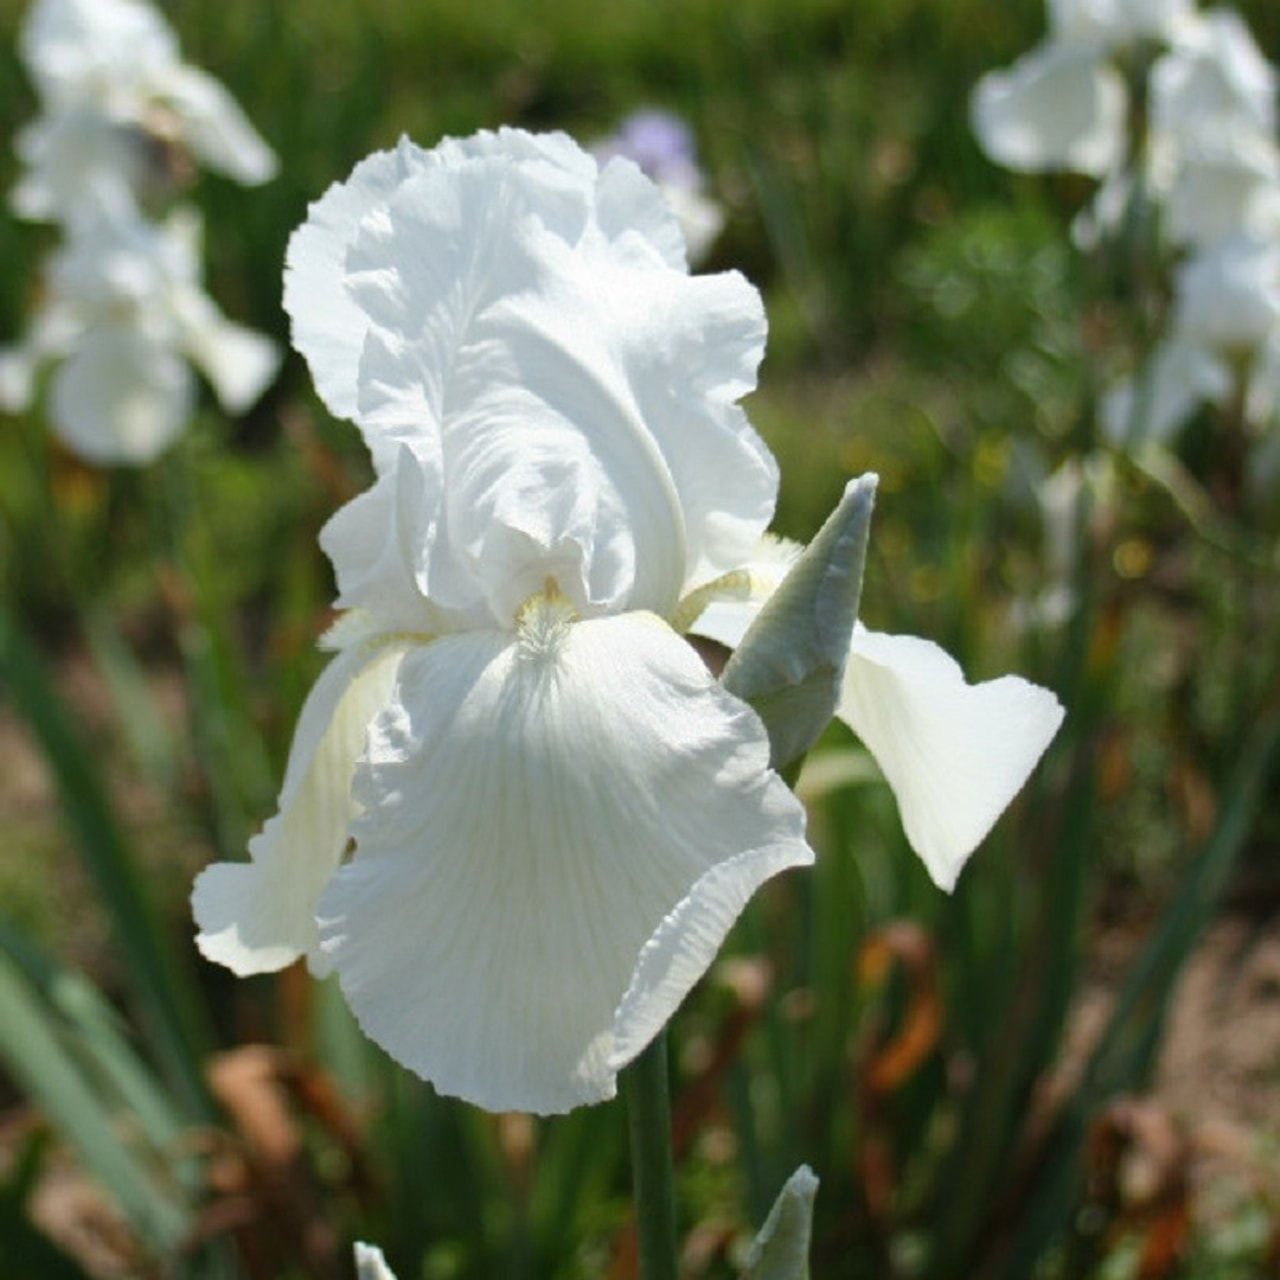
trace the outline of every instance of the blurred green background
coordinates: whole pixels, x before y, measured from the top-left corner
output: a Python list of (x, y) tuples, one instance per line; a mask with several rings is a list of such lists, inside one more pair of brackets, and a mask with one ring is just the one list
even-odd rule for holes
[[(636, 106), (666, 106), (687, 118), (728, 225), (702, 269), (741, 268), (765, 293), (771, 340), (750, 413), (783, 467), (779, 531), (809, 536), (854, 473), (882, 475), (861, 614), (869, 626), (938, 640), (978, 679), (1013, 670), (1056, 689), (1069, 709), (1067, 728), (949, 899), (932, 889), (902, 838), (890, 796), (847, 734), (833, 728), (807, 779), (820, 866), (771, 886), (750, 908), (717, 970), (676, 1019), (676, 1107), (688, 1276), (729, 1276), (787, 1173), (807, 1160), (820, 1176), (814, 1277), (1245, 1277), (1275, 1273), (1280, 1225), (1274, 1125), (1228, 1170), (1236, 1198), (1208, 1213), (1189, 1170), (1195, 1117), (1158, 1112), (1178, 1153), (1171, 1173), (1123, 1098), (1148, 1088), (1170, 992), (1222, 896), (1250, 892), (1249, 938), (1259, 938), (1276, 902), (1276, 521), (1261, 500), (1237, 528), (1199, 520), (1143, 469), (1116, 463), (1107, 495), (1084, 498), (1067, 564), (1053, 565), (1038, 493), (1054, 467), (1093, 448), (1092, 410), (1125, 282), (1086, 270), (1067, 233), (1090, 185), (1068, 176), (1015, 177), (981, 156), (966, 117), (973, 82), (1041, 39), (1043, 7), (1025, 0), (617, 0), (613, 3), (189, 0), (164, 6), (188, 60), (222, 78), (282, 159), (280, 177), (254, 192), (206, 175), (190, 191), (206, 216), (208, 289), (230, 317), (288, 341), (280, 300), (284, 244), (310, 201), (373, 149), (507, 124), (601, 138)], [(333, 993), (297, 973), (238, 983), (195, 958), (185, 897), (195, 869), (240, 851), (271, 808), (298, 707), (320, 665), (332, 583), (314, 535), (370, 475), (355, 429), (321, 410), (297, 355), (262, 402), (236, 423), (207, 405), (176, 450), (146, 472), (91, 472), (53, 444), (38, 410), (0, 423), (0, 674), (5, 679), (0, 798), (8, 842), (0, 867), (0, 1031), (7, 1071), (0, 1153), (0, 1271), (9, 1276), (343, 1276), (351, 1238), (381, 1240), (401, 1278), (631, 1276), (624, 1128), (615, 1107), (544, 1123), (489, 1117), (438, 1098), (362, 1042)], [(20, 335), (53, 232), (0, 215), (0, 344)], [(36, 109), (13, 44), (25, 6), (0, 0), (0, 122), (8, 135)], [(102, 1221), (46, 1205), (69, 1152), (107, 1193)], [(1060, 627), (1026, 621), (1041, 593), (1065, 582), (1079, 603)], [(1264, 50), (1280, 57), (1280, 6), (1260, 0), (1241, 7)], [(1072, 1017), (1103, 970), (1109, 1014), (1087, 1044)], [(258, 1040), (285, 1046), (286, 1057), (227, 1053)], [(12, 184), (17, 160), (2, 150), (0, 187)], [(1199, 454), (1181, 459), (1194, 489)]]

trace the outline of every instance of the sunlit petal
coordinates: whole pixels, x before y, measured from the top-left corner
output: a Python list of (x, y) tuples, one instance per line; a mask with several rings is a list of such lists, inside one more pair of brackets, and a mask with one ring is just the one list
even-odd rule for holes
[(1053, 693), (1010, 675), (976, 685), (967, 683), (958, 664), (937, 645), (919, 638), (858, 630), (854, 638), (838, 715), (857, 733), (876, 759), (896, 797), (907, 837), (940, 888), (952, 888), (965, 861), (1018, 791), (1058, 729), (1064, 714)]
[[(658, 619), (642, 614), (573, 622), (566, 603), (549, 598), (530, 608), (517, 634), (484, 631), (444, 637), (406, 655), (390, 705), (376, 718), (355, 786), (364, 811), (353, 827), (357, 853), (332, 879), (318, 906), (324, 947), (365, 1032), (442, 1091), (494, 1108), (556, 1112), (614, 1094), (614, 1017), (647, 942), (661, 932), (663, 954), (681, 956), (679, 971), (647, 987), (650, 1007), (664, 1019), (710, 960), (737, 911), (760, 881), (783, 866), (809, 861), (800, 805), (767, 765), (768, 747), (760, 720), (713, 681), (692, 650)], [(681, 913), (681, 904), (710, 873), (720, 882), (704, 894), (709, 911)]]
[(358, 365), (369, 320), (348, 293), (345, 283), (345, 258), (354, 227), (367, 210), (385, 200), (411, 170), (422, 165), (427, 154), (404, 139), (396, 149), (374, 153), (359, 163), (345, 182), (332, 184), (321, 198), (311, 204), (307, 220), (293, 234), (287, 247), (283, 303), (291, 319), (293, 344), (307, 359), (318, 394), (335, 416), (352, 418), (356, 411)]

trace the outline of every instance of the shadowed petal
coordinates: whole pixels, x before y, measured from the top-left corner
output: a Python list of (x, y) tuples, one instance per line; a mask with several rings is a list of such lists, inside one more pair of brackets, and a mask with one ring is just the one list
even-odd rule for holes
[(316, 950), (315, 901), (343, 855), (355, 806), (351, 798), (351, 777), (371, 719), (388, 698), (402, 649), (356, 645), (339, 653), (322, 673), (304, 705), (295, 733), (277, 812), (250, 843), (251, 862), (214, 864), (198, 875), (191, 899), (199, 931), (197, 944), (204, 955), (242, 975), (275, 971)]

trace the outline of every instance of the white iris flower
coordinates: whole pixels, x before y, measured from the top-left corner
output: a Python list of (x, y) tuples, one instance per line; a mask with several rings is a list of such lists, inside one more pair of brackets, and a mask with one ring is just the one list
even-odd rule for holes
[(181, 62), (176, 37), (159, 13), (141, 0), (37, 0), (21, 33), (20, 50), (41, 99), (44, 114), (17, 134), (16, 146), (27, 170), (11, 194), (16, 212), (29, 219), (71, 222), (95, 214), (104, 206), (127, 208), (153, 188), (167, 185), (166, 168), (174, 148), (245, 184), (258, 184), (274, 176), (277, 159), (223, 86), (204, 71)]
[[(1103, 180), (1093, 207), (1076, 225), (1077, 240), (1087, 244), (1121, 226), (1136, 190), (1163, 205), (1166, 233), (1175, 244), (1202, 244), (1243, 229), (1257, 233), (1280, 225), (1280, 156), (1275, 143), (1276, 74), (1238, 15), (1226, 9), (1199, 13), (1188, 0), (1062, 0), (1050, 4), (1050, 35), (1010, 68), (984, 75), (972, 95), (972, 123), (981, 145), (994, 160), (1018, 171), (1070, 170)], [(1134, 113), (1129, 97), (1136, 88), (1147, 95)]]
[[(756, 887), (782, 869), (812, 862), (800, 803), (770, 766), (770, 740), (757, 713), (715, 681), (684, 636), (692, 626), (717, 637), (713, 610), (737, 600), (744, 629), (796, 555), (759, 553), (777, 494), (776, 464), (737, 403), (753, 386), (766, 332), (760, 295), (737, 273), (691, 278), (678, 225), (658, 190), (629, 160), (598, 164), (568, 139), (506, 130), (424, 151), (408, 143), (370, 158), (317, 202), (290, 244), (285, 296), (295, 339), (329, 408), (358, 423), (372, 451), (377, 482), (334, 516), (322, 535), (347, 613), (328, 638), (336, 653), (301, 713), (277, 813), (251, 844), (252, 862), (209, 867), (193, 892), (201, 951), (242, 974), (276, 970), (305, 955), (316, 971), (334, 970), (365, 1032), (438, 1089), (490, 1108), (554, 1112), (613, 1096), (616, 1072), (651, 1040), (710, 962)], [(949, 791), (899, 776), (899, 797), (931, 836), (954, 799), (968, 840), (971, 776), (1029, 770), (1062, 714), (1050, 694), (1018, 695), (1017, 716), (1038, 718), (1036, 734), (1000, 719), (1007, 708), (959, 693), (930, 646), (914, 640), (887, 653), (874, 636), (859, 641), (873, 694), (848, 694), (865, 713), (858, 726), (893, 771), (937, 764), (935, 739), (962, 717), (998, 717), (965, 737), (977, 751)], [(959, 870), (951, 844), (929, 865), (944, 884)]]
[(225, 318), (201, 286), (201, 221), (196, 211), (179, 208), (160, 225), (120, 211), (103, 211), (96, 221), (79, 226), (67, 243), (53, 254), (46, 267), (46, 292), (23, 343), (0, 351), (0, 406), (15, 412), (24, 408), (36, 394), (36, 376), (44, 364), (57, 363), (50, 387), (49, 416), (56, 433), (80, 456), (94, 463), (146, 464), (165, 448), (188, 421), (195, 403), (196, 385), (189, 359), (206, 375), (223, 409), (239, 413), (255, 401), (277, 372), (281, 352), (273, 341)]
[(378, 482), (336, 515), (322, 536), (349, 616), (332, 640), (339, 650), (303, 709), (277, 814), (252, 844), (253, 862), (206, 869), (193, 894), (202, 951), (243, 974), (280, 968), (300, 955), (336, 973), (365, 1032), (439, 1089), (490, 1108), (557, 1112), (614, 1095), (616, 1070), (658, 1030), (713, 958), (727, 930), (758, 885), (781, 869), (812, 862), (801, 805), (770, 766), (768, 735), (755, 712), (719, 685), (677, 628), (714, 582), (730, 588), (773, 513), (777, 466), (736, 401), (752, 387), (766, 332), (760, 297), (738, 274), (689, 277), (678, 227), (656, 187), (629, 161), (598, 165), (567, 138), (506, 131), (423, 151), (407, 143), (369, 159), (318, 202), (290, 244), (285, 303), (321, 394), (336, 413), (355, 417), (372, 449)]

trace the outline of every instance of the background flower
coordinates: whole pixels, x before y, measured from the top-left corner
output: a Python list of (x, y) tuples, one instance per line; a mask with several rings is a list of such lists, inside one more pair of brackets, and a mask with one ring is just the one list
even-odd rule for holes
[(705, 194), (706, 179), (698, 162), (695, 140), (691, 129), (680, 117), (671, 112), (655, 108), (644, 108), (631, 113), (622, 121), (614, 134), (594, 145), (591, 150), (602, 163), (616, 157), (624, 157), (633, 161), (658, 185), (676, 217), (685, 240), (690, 263), (696, 263), (704, 259), (724, 226), (725, 215), (720, 205)]
[(55, 431), (74, 452), (95, 463), (147, 463), (168, 445), (189, 419), (195, 403), (195, 383), (189, 360), (207, 377), (223, 409), (237, 413), (252, 404), (275, 375), (281, 355), (274, 341), (227, 320), (200, 286), (201, 223), (194, 211), (179, 209), (158, 225), (127, 213), (104, 213), (92, 224), (85, 223), (48, 262), (48, 290), (23, 343), (0, 352), (0, 405), (13, 411), (26, 407), (34, 396), (38, 371), (47, 363), (57, 364), (50, 389), (49, 416)]
[(27, 169), (11, 193), (15, 210), (24, 218), (68, 222), (95, 218), (104, 205), (120, 209), (168, 193), (188, 155), (242, 183), (259, 184), (275, 175), (276, 157), (222, 85), (204, 71), (181, 62), (176, 38), (160, 14), (141, 0), (37, 0), (21, 33), (20, 52), (41, 98), (42, 116), (18, 132), (15, 145)]

